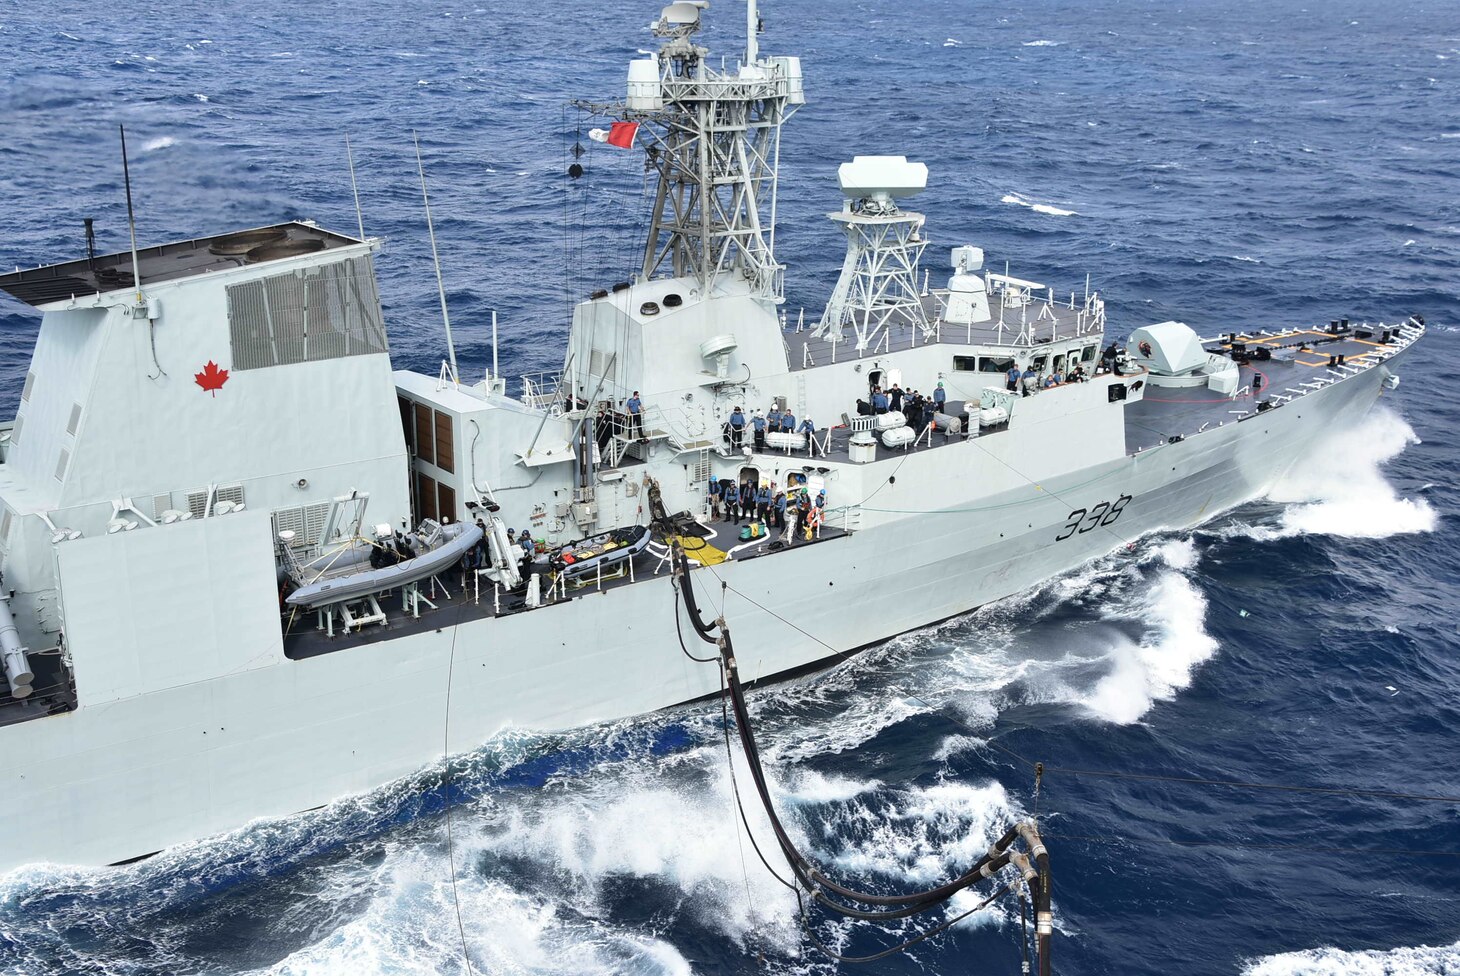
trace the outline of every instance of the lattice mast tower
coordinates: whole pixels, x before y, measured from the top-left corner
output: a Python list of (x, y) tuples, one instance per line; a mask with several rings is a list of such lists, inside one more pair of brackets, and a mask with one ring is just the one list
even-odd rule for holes
[(734, 67), (711, 68), (708, 48), (695, 44), (707, 0), (688, 0), (667, 5), (651, 29), (663, 41), (657, 56), (630, 62), (627, 97), (621, 105), (580, 104), (584, 109), (638, 123), (646, 144), (646, 166), (658, 176), (641, 271), (646, 279), (665, 273), (695, 278), (706, 296), (729, 275), (748, 281), (753, 293), (777, 303), (783, 301), (784, 269), (774, 254), (776, 207), (781, 126), (805, 100), (800, 59), (791, 57), (760, 58), (756, 36), (761, 27), (755, 0), (748, 0), (745, 61)]
[(841, 274), (814, 334), (834, 342), (845, 341), (844, 328), (850, 324), (856, 336), (856, 349), (860, 352), (874, 347), (885, 330), (893, 328), (917, 328), (928, 334), (931, 330), (923, 307), (918, 282), (919, 261), (928, 242), (923, 237), (924, 214), (900, 209), (897, 200), (915, 195), (926, 187), (927, 167), (900, 156), (859, 156), (839, 168), (838, 180), (845, 199), (843, 210), (827, 216), (841, 227), (849, 242)]

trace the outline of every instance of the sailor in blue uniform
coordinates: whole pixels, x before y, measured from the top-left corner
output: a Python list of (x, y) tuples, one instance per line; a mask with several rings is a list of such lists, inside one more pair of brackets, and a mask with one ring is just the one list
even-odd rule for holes
[(732, 448), (740, 448), (743, 444), (743, 432), (745, 425), (745, 418), (739, 406), (735, 406), (730, 418), (730, 424), (732, 435)]
[(629, 416), (628, 418), (629, 428), (628, 432), (630, 436), (643, 436), (642, 413), (642, 402), (638, 391), (634, 391), (632, 397), (627, 401), (626, 408)]
[(804, 434), (807, 440), (808, 457), (812, 453), (813, 447), (813, 440), (816, 429), (813, 420), (808, 417), (802, 421), (799, 429), (799, 433)]
[(765, 446), (765, 437), (767, 425), (767, 420), (757, 411), (751, 422), (754, 433), (754, 447), (756, 451), (763, 451)]
[(939, 381), (932, 395), (935, 410), (940, 413), (946, 413), (946, 408), (947, 394), (943, 382)]

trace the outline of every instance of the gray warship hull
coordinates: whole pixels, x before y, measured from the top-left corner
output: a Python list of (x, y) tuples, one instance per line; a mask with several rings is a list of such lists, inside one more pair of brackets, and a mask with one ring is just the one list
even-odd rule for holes
[[(688, 661), (675, 644), (675, 600), (668, 573), (533, 611), (478, 620), (171, 689), (68, 716), (65, 736), (50, 722), (31, 722), (5, 730), (10, 767), (6, 810), (26, 810), (25, 830), (0, 833), (0, 871), (30, 861), (110, 863), (148, 854), (259, 818), (294, 814), (411, 773), (453, 752), (470, 750), (504, 730), (577, 727), (669, 707), (719, 693), (718, 669)], [(762, 559), (736, 560), (692, 572), (701, 594), (727, 586), (724, 611), (736, 635), (745, 677), (762, 680), (831, 663), (846, 653), (1024, 590), (1147, 533), (1188, 528), (1260, 495), (1322, 443), (1324, 433), (1351, 428), (1380, 397), (1386, 373), (1377, 370), (1315, 391), (1299, 409), (1274, 410), (1244, 423), (1215, 427), (1153, 450), (989, 496), (939, 497), (948, 464), (966, 464), (958, 484), (992, 477), (999, 464), (968, 444), (907, 456), (896, 482), (865, 507), (859, 530)], [(1063, 535), (1072, 512), (1124, 496), (1131, 498), (1112, 530)]]

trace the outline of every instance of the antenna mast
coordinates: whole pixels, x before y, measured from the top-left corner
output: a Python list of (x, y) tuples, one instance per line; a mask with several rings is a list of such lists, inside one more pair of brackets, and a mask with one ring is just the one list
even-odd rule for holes
[(746, 65), (754, 65), (758, 59), (758, 43), (759, 21), (757, 10), (757, 0), (747, 0), (747, 32)]
[(459, 383), (456, 354), (449, 319), (447, 301), (434, 231), (419, 142), (418, 134), (413, 130), (413, 138), (417, 159), (429, 236), (430, 240), (444, 326), (448, 349), (449, 361), (453, 382)]
[(353, 162), (353, 156), (347, 132), (345, 138), (347, 157), (357, 218), (360, 239), (364, 241), (365, 235), (363, 224), (363, 218)]
[(136, 304), (141, 305), (143, 300), (136, 240), (134, 211), (130, 180), (128, 157), (126, 147), (124, 126), (119, 124), (121, 147), (124, 170), (124, 179), (128, 216), (135, 298)]

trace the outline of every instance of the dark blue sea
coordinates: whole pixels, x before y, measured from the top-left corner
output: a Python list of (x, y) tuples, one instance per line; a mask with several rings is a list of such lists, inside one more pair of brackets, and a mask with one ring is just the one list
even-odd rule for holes
[[(1362, 429), (1334, 431), (1275, 493), (1189, 533), (1149, 538), (1032, 592), (878, 647), (825, 673), (754, 693), (753, 709), (778, 803), (803, 844), (840, 877), (882, 887), (935, 882), (974, 858), (1013, 817), (1039, 812), (1053, 853), (1057, 973), (1285, 976), (1460, 974), (1460, 805), (1453, 801), (1251, 789), (1065, 773), (1067, 769), (1451, 797), (1460, 796), (1460, 552), (1455, 543), (1460, 432), (1460, 8), (1451, 0), (850, 0), (764, 0), (764, 51), (803, 57), (809, 103), (785, 129), (779, 238), (791, 309), (820, 310), (841, 262), (835, 165), (856, 153), (904, 153), (928, 163), (929, 261), (941, 268), (947, 244), (976, 243), (1018, 275), (1081, 291), (1087, 275), (1108, 301), (1114, 333), (1171, 317), (1215, 331), (1425, 315), (1432, 332)], [(511, 374), (560, 366), (571, 300), (628, 275), (646, 200), (638, 156), (592, 144), (580, 182), (564, 176), (583, 123), (567, 99), (621, 95), (627, 60), (650, 47), (654, 2), (206, 3), (195, 1), (0, 3), (0, 268), (81, 257), (83, 217), (95, 217), (104, 250), (127, 242), (116, 123), (127, 125), (141, 241), (150, 244), (301, 217), (355, 231), (343, 136), (354, 142), (366, 231), (389, 239), (378, 265), (396, 363), (435, 373), (444, 349), (410, 137), (420, 132), (464, 373), (487, 366), (490, 310), (500, 312), (504, 367)], [(448, 974), (475, 973), (827, 973), (838, 971), (808, 941), (789, 894), (766, 875), (737, 827), (718, 706), (709, 705), (564, 735), (507, 735), (403, 783), (116, 869), (33, 866), (0, 878), (0, 970), (14, 974)], [(870, 973), (1018, 973), (1017, 911), (1002, 902)], [(39, 319), (9, 297), (0, 300), (0, 402), (15, 404)], [(818, 939), (847, 953), (868, 953), (913, 935), (812, 919)], [(739, 0), (714, 0), (708, 43), (733, 58), (744, 16)], [(443, 804), (450, 800), (463, 931), (456, 924)], [(1027, 759), (1052, 766), (1037, 796)]]

